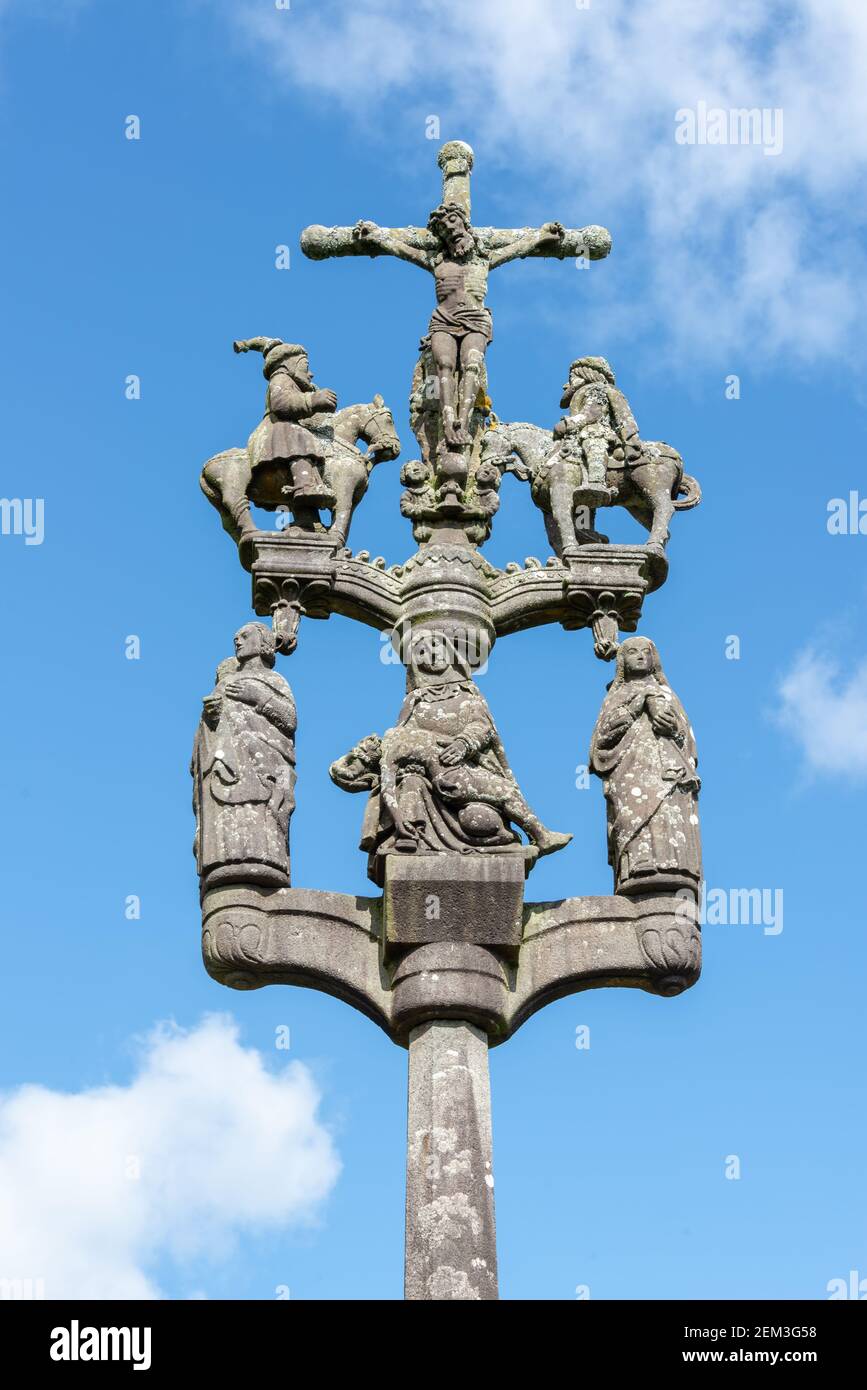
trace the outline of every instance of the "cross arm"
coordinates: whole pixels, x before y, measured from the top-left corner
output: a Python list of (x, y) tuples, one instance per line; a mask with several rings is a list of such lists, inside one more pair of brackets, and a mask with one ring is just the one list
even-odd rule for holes
[[(475, 942), (472, 916), (447, 940), (424, 919), (425, 895), (417, 895), (419, 927), (415, 946), (403, 947), (395, 963), (382, 959), (383, 919), (390, 909), (383, 899), (296, 888), (268, 891), (242, 883), (206, 892), (202, 904), (202, 951), (207, 972), (222, 985), (242, 991), (282, 983), (316, 989), (349, 1003), (382, 1027), (394, 1042), (407, 1047), (412, 1029), (427, 1021), (460, 1018), (486, 1031), (491, 1046), (506, 1040), (533, 1014), (553, 1000), (594, 987), (630, 987), (673, 998), (694, 984), (701, 969), (701, 937), (697, 904), (680, 897), (649, 894), (641, 898), (589, 897), (523, 905), (522, 938), (514, 960)], [(459, 885), (466, 877), (465, 866), (458, 865), (454, 876)], [(442, 888), (442, 874), (434, 874), (433, 887)], [(489, 918), (494, 899), (484, 898)]]
[(610, 252), (612, 244), (610, 232), (604, 227), (592, 225), (575, 229), (566, 228), (561, 239), (540, 239), (540, 229), (526, 228), (505, 229), (488, 227), (475, 229), (477, 237), (489, 255), (492, 268), (515, 258), (537, 257), (565, 259), (583, 257), (592, 260), (603, 260)]
[(314, 260), (363, 255), (371, 257), (390, 255), (429, 270), (436, 247), (435, 240), (426, 229), (410, 226), (403, 228), (383, 228), (374, 223), (361, 220), (351, 227), (311, 225), (303, 230), (300, 240), (303, 253), (309, 258)]

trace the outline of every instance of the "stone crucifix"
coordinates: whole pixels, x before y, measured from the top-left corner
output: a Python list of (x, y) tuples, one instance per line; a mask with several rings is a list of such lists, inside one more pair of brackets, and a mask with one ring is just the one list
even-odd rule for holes
[[(334, 393), (314, 390), (302, 345), (264, 337), (239, 343), (265, 351), (266, 413), (247, 443), (208, 459), (201, 481), (253, 578), (253, 609), (273, 625), (245, 624), (204, 701), (192, 759), (204, 963), (212, 978), (237, 991), (281, 984), (319, 989), (357, 1008), (409, 1053), (405, 1292), (408, 1299), (488, 1300), (498, 1296), (488, 1055), (545, 1004), (591, 987), (633, 987), (668, 999), (693, 986), (701, 966), (697, 745), (683, 706), (666, 679), (657, 647), (647, 637), (619, 638), (637, 627), (645, 597), (665, 581), (668, 560), (651, 548), (578, 533), (576, 502), (589, 506), (602, 482), (661, 542), (679, 492), (694, 506), (701, 492), (670, 445), (644, 442), (605, 358), (583, 355), (573, 361), (561, 408), (570, 411), (552, 431), (520, 420), (506, 425), (490, 412), (484, 358), (492, 327), (485, 299), (489, 269), (524, 256), (604, 258), (612, 241), (603, 227), (473, 228), (470, 221), (471, 148), (455, 141), (439, 150), (444, 197), (424, 228), (307, 227), (301, 241), (308, 257), (393, 254), (434, 274), (438, 302), (413, 375), (409, 415), (421, 456), (403, 465), (400, 506), (419, 548), (399, 565), (345, 547), (350, 520), (374, 462), (398, 457), (400, 443), (382, 398), (334, 413)], [(488, 702), (475, 680), (499, 638), (547, 623), (592, 628), (597, 657), (617, 663), (593, 733), (588, 767), (603, 783), (611, 894), (526, 902), (524, 884), (539, 858), (567, 848), (569, 828), (552, 829), (518, 784)], [(333, 762), (328, 771), (337, 788), (366, 796), (359, 841), (374, 890), (367, 896), (292, 886), (289, 826), (295, 803), (296, 704), (274, 661), (296, 649), (299, 622), (334, 614), (385, 632), (407, 675), (404, 703)], [(489, 534), (502, 474), (510, 469), (529, 482), (556, 554), (497, 569), (477, 550)], [(288, 496), (302, 505), (293, 525), (270, 531), (253, 526), (249, 503), (272, 509)], [(334, 494), (334, 520), (328, 530), (303, 499), (320, 482)], [(530, 733), (546, 719), (543, 706), (529, 709)]]
[(450, 450), (462, 450), (472, 443), (470, 419), (482, 385), (486, 350), (493, 337), (491, 313), (486, 304), (488, 272), (512, 260), (530, 257), (603, 259), (611, 250), (611, 234), (599, 225), (567, 230), (558, 221), (547, 222), (540, 228), (476, 228), (471, 225), (470, 182), (474, 151), (462, 141), (451, 141), (439, 149), (438, 162), (443, 174), (443, 201), (430, 213), (426, 227), (385, 228), (363, 219), (351, 227), (308, 226), (301, 236), (303, 253), (315, 260), (354, 255), (390, 255), (422, 268), (434, 276), (437, 306), (428, 325), (429, 349), (435, 370), (444, 444)]

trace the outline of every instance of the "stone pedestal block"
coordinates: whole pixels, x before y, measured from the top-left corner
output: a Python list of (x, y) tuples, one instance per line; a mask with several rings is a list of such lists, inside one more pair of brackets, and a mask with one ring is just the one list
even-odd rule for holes
[(384, 889), (384, 944), (386, 960), (396, 956), (406, 947), (445, 942), (470, 943), (498, 951), (515, 961), (522, 937), (522, 915), (525, 868), (524, 846), (515, 846), (515, 851), (482, 855), (411, 855), (391, 854), (387, 856)]

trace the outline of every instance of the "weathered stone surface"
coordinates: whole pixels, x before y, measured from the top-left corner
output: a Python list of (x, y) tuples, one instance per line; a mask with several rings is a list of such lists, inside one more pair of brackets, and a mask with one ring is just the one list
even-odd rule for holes
[(692, 986), (699, 976), (701, 964), (701, 937), (695, 898), (686, 893), (681, 897), (666, 895), (629, 898), (620, 896), (572, 898), (553, 903), (525, 904), (524, 935), (517, 968), (510, 971), (508, 1035), (513, 1034), (528, 1017), (555, 999), (587, 989), (605, 986), (633, 987), (671, 998)]
[(616, 674), (600, 712), (591, 744), (590, 769), (602, 779), (607, 805), (609, 860), (614, 871), (616, 891), (622, 894), (697, 891), (701, 880), (701, 848), (698, 812), (699, 781), (695, 739), (683, 707), (666, 680), (655, 644), (645, 637), (627, 638), (618, 651)]
[[(345, 790), (367, 790), (370, 794), (360, 846), (368, 851), (370, 877), (380, 885), (384, 880), (384, 863), (393, 856), (413, 854), (426, 859), (449, 854), (498, 855), (510, 850), (522, 856), (529, 868), (536, 857), (562, 849), (572, 836), (548, 830), (534, 813), (519, 790), (483, 694), (472, 680), (470, 667), (456, 640), (440, 628), (412, 630), (404, 656), (407, 668), (407, 694), (397, 724), (384, 733), (376, 751), (376, 735), (369, 735), (329, 769), (333, 780)], [(518, 828), (527, 835), (528, 845), (521, 845)]]
[(236, 655), (219, 666), (214, 690), (204, 700), (191, 763), (197, 829), (194, 846), (202, 893), (224, 882), (244, 882), (279, 887), (290, 883), (289, 823), (294, 806), (296, 709), (289, 685), (274, 669), (275, 641), (270, 629), (252, 622), (237, 631), (234, 641)]
[[(486, 353), (493, 326), (486, 300), (489, 271), (510, 260), (531, 256), (603, 258), (611, 247), (603, 228), (477, 229), (470, 220), (471, 147), (454, 140), (440, 150), (444, 197), (423, 227), (308, 227), (301, 245), (310, 258), (392, 255), (432, 274), (437, 299), (411, 380), (410, 422), (420, 453), (401, 470), (402, 509), (420, 549), (400, 565), (346, 549), (350, 523), (376, 461), (397, 458), (400, 445), (383, 399), (337, 411), (334, 392), (316, 390), (302, 346), (259, 337), (234, 346), (263, 353), (268, 388), (264, 417), (243, 448), (209, 459), (201, 480), (252, 575), (254, 611), (271, 619), (273, 636), (255, 626), (257, 652), (292, 652), (302, 619), (339, 614), (386, 632), (407, 670), (407, 697), (394, 727), (366, 736), (330, 768), (338, 786), (368, 794), (361, 839), (381, 899), (289, 888), (288, 815), (291, 808), (294, 720), (283, 717), (273, 672), (266, 701), (227, 667), (205, 707), (194, 758), (205, 965), (214, 978), (237, 990), (284, 982), (323, 990), (361, 1010), (410, 1052), (406, 1297), (453, 1300), (497, 1297), (487, 1053), (549, 1001), (588, 988), (621, 985), (673, 997), (698, 979), (702, 949), (695, 898), (700, 880), (695, 747), (684, 712), (664, 679), (652, 644), (641, 638), (620, 645), (620, 633), (636, 631), (645, 597), (666, 580), (668, 524), (674, 510), (696, 505), (701, 492), (670, 445), (645, 442), (606, 360), (594, 356), (573, 360), (553, 429), (497, 420), (488, 391)], [(546, 828), (520, 792), (484, 697), (475, 683), (498, 637), (548, 622), (592, 630), (596, 656), (619, 664), (594, 734), (591, 765), (604, 782), (616, 896), (522, 905), (524, 877), (538, 855), (561, 848), (571, 837)], [(489, 536), (505, 471), (529, 482), (555, 555), (496, 569), (476, 549)], [(598, 505), (624, 505), (650, 532), (647, 545), (613, 545), (594, 527)], [(249, 504), (292, 511), (292, 525), (271, 533), (254, 527)]]
[(507, 971), (498, 954), (484, 947), (459, 941), (443, 941), (416, 947), (401, 957), (393, 971), (391, 1022), (393, 1036), (398, 1040), (422, 1022), (440, 1019), (457, 1019), (471, 1022), (492, 1037), (502, 1036), (508, 1029), (509, 1004)]
[(384, 940), (387, 956), (398, 948), (445, 941), (476, 943), (516, 958), (522, 935), (522, 914), (525, 867), (523, 853), (505, 852), (498, 854), (388, 855), (386, 859), (383, 902), (384, 916)]
[(435, 280), (436, 306), (423, 338), (411, 392), (410, 419), (422, 456), (406, 465), (401, 476), (407, 489), (400, 504), (404, 514), (412, 519), (416, 540), (447, 539), (456, 532), (475, 545), (486, 539), (498, 504), (499, 472), (481, 460), (482, 435), (490, 417), (485, 356), (494, 331), (486, 299), (489, 272), (505, 263), (530, 256), (603, 258), (610, 251), (610, 235), (601, 227), (566, 230), (559, 222), (547, 222), (539, 229), (477, 229), (471, 225), (470, 184), (474, 152), (462, 142), (450, 142), (440, 150), (438, 161), (443, 173), (443, 201), (431, 211), (425, 227), (387, 228), (362, 219), (350, 227), (307, 227), (300, 238), (304, 253), (315, 260), (351, 255), (393, 256), (428, 272)]
[(596, 530), (597, 507), (623, 506), (649, 530), (648, 548), (661, 557), (669, 538), (669, 523), (674, 512), (694, 507), (702, 499), (699, 484), (684, 471), (681, 455), (666, 443), (642, 441), (626, 397), (616, 387), (614, 374), (605, 358), (587, 357), (574, 360), (559, 403), (569, 411), (550, 431), (525, 422), (498, 422), (487, 430), (481, 452), (482, 461), (529, 483), (533, 500), (543, 513), (546, 533), (556, 556), (568, 565), (580, 556), (583, 545), (607, 543), (608, 538)]
[(473, 669), (487, 660), (498, 637), (548, 623), (560, 623), (567, 629), (591, 628), (598, 655), (604, 640), (606, 657), (615, 654), (618, 631), (635, 631), (646, 595), (659, 587), (667, 575), (668, 561), (639, 545), (586, 544), (567, 566), (553, 557), (544, 564), (532, 557), (499, 570), (466, 544), (434, 542), (424, 545), (403, 564), (386, 567), (384, 559), (372, 560), (366, 551), (353, 556), (339, 550), (325, 533), (299, 541), (259, 530), (241, 543), (241, 554), (253, 574), (253, 603), (256, 614), (273, 617), (282, 595), (299, 603), (299, 615), (321, 619), (336, 613), (393, 634), (400, 643), (413, 627), (433, 627), (459, 634)]
[(409, 1300), (490, 1300), (498, 1298), (488, 1048), (486, 1034), (468, 1024), (457, 1022), (434, 1022), (413, 1029), (409, 1043), (408, 1144), (406, 1216), (406, 1270), (405, 1297)]
[(524, 904), (523, 937), (517, 963), (481, 945), (461, 942), (425, 944), (410, 950), (395, 963), (382, 960), (383, 922), (382, 899), (290, 888), (269, 892), (239, 885), (211, 891), (203, 899), (203, 955), (208, 972), (221, 983), (240, 990), (281, 983), (318, 988), (352, 1004), (379, 1024), (396, 1042), (406, 1045), (408, 1030), (425, 1017), (456, 1017), (461, 1010), (489, 1034), (491, 1045), (504, 1041), (533, 1013), (558, 997), (602, 986), (632, 987), (671, 997), (694, 985), (700, 971), (701, 941), (695, 897), (663, 895), (572, 898), (552, 903)]
[(202, 904), (202, 954), (207, 971), (216, 981), (233, 989), (248, 990), (271, 984), (287, 984), (317, 989), (348, 1002), (390, 1032), (392, 1007), (390, 974), (381, 966), (381, 900), (307, 889), (260, 890), (239, 884), (207, 893)]
[[(401, 449), (391, 412), (378, 393), (370, 404), (356, 404), (338, 411), (335, 392), (317, 389), (310, 374), (306, 350), (301, 345), (260, 337), (234, 343), (235, 352), (262, 351), (267, 384), (264, 417), (250, 436), (245, 449), (229, 449), (208, 460), (201, 474), (201, 489), (221, 514), (224, 527), (240, 545), (242, 562), (249, 565), (248, 550), (242, 546), (257, 530), (251, 516), (250, 503), (271, 511), (282, 509), (292, 513), (292, 525), (285, 529), (285, 539), (304, 539), (326, 531), (319, 512), (329, 510), (332, 514), (328, 535), (335, 548), (345, 546), (354, 510), (366, 492), (372, 467), (379, 461), (396, 459)], [(370, 446), (366, 455), (355, 446), (360, 438)]]

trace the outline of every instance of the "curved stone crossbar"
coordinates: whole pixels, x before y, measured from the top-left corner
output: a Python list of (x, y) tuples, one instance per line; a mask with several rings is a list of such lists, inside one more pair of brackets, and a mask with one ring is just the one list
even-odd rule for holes
[(290, 984), (322, 990), (356, 1007), (385, 1030), (395, 1042), (406, 1046), (410, 1031), (426, 1020), (463, 1019), (485, 1029), (492, 1045), (507, 1040), (527, 1018), (552, 1000), (587, 989), (608, 986), (636, 987), (663, 996), (676, 995), (696, 982), (700, 969), (701, 942), (695, 905), (690, 899), (667, 896), (574, 898), (524, 906), (524, 935), (516, 964), (477, 944), (442, 940), (415, 947), (387, 965), (383, 962), (381, 899), (294, 888), (263, 891), (241, 885), (215, 889), (203, 901), (203, 958), (210, 976), (231, 988), (250, 989), (270, 984)]
[(600, 617), (610, 618), (616, 631), (635, 631), (645, 595), (664, 583), (668, 562), (641, 545), (584, 545), (570, 565), (527, 558), (523, 568), (511, 563), (504, 572), (493, 567), (478, 551), (465, 545), (425, 544), (403, 564), (387, 568), (381, 556), (374, 561), (337, 550), (325, 535), (302, 539), (282, 533), (255, 532), (244, 543), (244, 560), (253, 573), (253, 607), (259, 616), (273, 614), (282, 597), (296, 602), (308, 617), (322, 619), (336, 613), (383, 631), (403, 621), (413, 625), (437, 618), (486, 635), (485, 652), (498, 637), (555, 621), (570, 629), (594, 627)]
[(590, 988), (606, 986), (636, 987), (663, 996), (678, 995), (697, 981), (701, 964), (701, 938), (695, 904), (691, 899), (647, 895), (644, 899), (621, 896), (572, 898), (556, 902), (524, 905), (524, 934), (518, 965), (513, 972), (509, 1022), (510, 1036), (529, 1016), (555, 999)]
[(241, 885), (207, 892), (202, 905), (202, 946), (204, 965), (213, 979), (231, 988), (247, 990), (270, 984), (292, 984), (321, 990), (349, 1003), (388, 1031), (391, 1023), (391, 993), (389, 975), (380, 967), (381, 900), (315, 890), (286, 888), (265, 892)]

